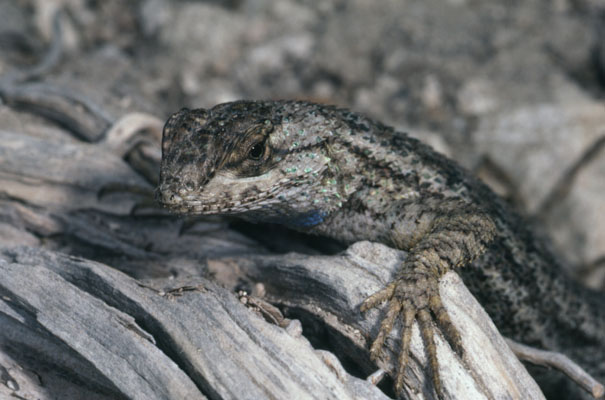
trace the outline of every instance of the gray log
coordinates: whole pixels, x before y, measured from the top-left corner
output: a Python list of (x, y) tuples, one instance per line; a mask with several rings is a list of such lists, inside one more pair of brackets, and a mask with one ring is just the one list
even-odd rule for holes
[[(8, 352), (17, 362), (25, 363), (25, 354), (38, 353), (39, 359), (29, 369), (49, 364), (63, 372), (69, 382), (109, 396), (132, 398), (221, 398), (227, 399), (290, 398), (385, 398), (383, 394), (368, 383), (348, 375), (335, 360), (316, 350), (293, 328), (283, 329), (270, 324), (248, 310), (229, 292), (204, 279), (193, 278), (171, 283), (172, 288), (187, 284), (186, 289), (176, 295), (152, 289), (105, 265), (36, 249), (22, 247), (1, 252), (2, 294), (1, 317), (5, 328), (0, 336), (2, 348), (20, 348), (21, 352)], [(327, 257), (297, 255), (248, 257), (221, 264), (234, 266), (249, 278), (263, 282), (271, 298), (282, 304), (303, 309), (325, 323), (339, 335), (341, 343), (334, 345), (360, 363), (362, 369), (372, 370), (367, 358), (368, 337), (375, 334), (380, 312), (371, 312), (363, 317), (356, 309), (362, 298), (377, 289), (403, 254), (379, 245), (361, 242), (341, 256)], [(468, 359), (461, 362), (438, 335), (437, 340), (443, 383), (450, 398), (542, 398), (538, 388), (512, 354), (487, 317), (455, 274), (448, 274), (442, 282), (441, 289), (446, 307), (463, 336)], [(408, 373), (407, 395), (411, 398), (432, 398), (426, 380), (425, 357), (416, 327), (412, 343), (412, 363)], [(379, 366), (392, 371), (392, 358), (398, 342), (394, 334), (387, 343), (389, 350)], [(166, 285), (170, 281), (153, 281), (153, 286)], [(364, 254), (379, 264), (370, 262), (359, 254)], [(220, 264), (214, 260), (211, 270)]]
[[(22, 247), (1, 252), (0, 272), (5, 278), (0, 283), (2, 297), (0, 317), (5, 328), (0, 332), (0, 344), (3, 349), (17, 348), (22, 351), (9, 352), (12, 358), (21, 365), (38, 370), (41, 365), (49, 365), (62, 372), (73, 385), (81, 385), (112, 397), (142, 399), (195, 399), (199, 398), (250, 399), (272, 398), (385, 399), (385, 395), (371, 384), (342, 372), (338, 374), (324, 362), (324, 354), (313, 349), (305, 338), (270, 324), (247, 310), (231, 293), (206, 280), (193, 278), (186, 283), (198, 289), (178, 296), (166, 296), (105, 265), (37, 249)], [(34, 353), (40, 357), (32, 363), (26, 355)], [(20, 331), (31, 332), (30, 336), (16, 335)], [(24, 387), (21, 392), (35, 389)]]

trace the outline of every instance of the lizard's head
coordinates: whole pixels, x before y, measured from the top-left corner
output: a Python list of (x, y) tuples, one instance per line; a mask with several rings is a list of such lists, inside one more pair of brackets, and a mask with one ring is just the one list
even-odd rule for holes
[(161, 204), (175, 212), (186, 214), (241, 214), (246, 219), (273, 221), (295, 226), (310, 226), (320, 222), (325, 215), (341, 205), (339, 190), (332, 168), (327, 138), (333, 121), (320, 114), (318, 105), (300, 102), (267, 102), (239, 101), (218, 105), (211, 109), (180, 110), (171, 116), (164, 127), (162, 145), (162, 160), (157, 197)]

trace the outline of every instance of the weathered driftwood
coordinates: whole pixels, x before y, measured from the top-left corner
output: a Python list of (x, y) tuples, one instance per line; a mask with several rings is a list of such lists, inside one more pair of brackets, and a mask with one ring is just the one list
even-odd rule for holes
[[(3, 251), (0, 256), (0, 270), (3, 277), (0, 285), (2, 296), (0, 316), (3, 328), (0, 333), (0, 343), (4, 353), (12, 362), (5, 366), (8, 375), (19, 387), (21, 396), (51, 391), (50, 398), (64, 398), (64, 387), (46, 387), (58, 370), (71, 391), (78, 387), (112, 398), (163, 399), (192, 399), (215, 398), (238, 399), (284, 398), (385, 399), (385, 395), (370, 383), (349, 375), (339, 368), (337, 373), (324, 360), (325, 354), (316, 351), (296, 329), (283, 329), (268, 323), (246, 309), (233, 294), (202, 278), (187, 279), (187, 284), (196, 288), (173, 296), (151, 288), (105, 265), (36, 249), (23, 247)], [(41, 382), (21, 382), (19, 367), (33, 371), (41, 377)]]
[[(2, 251), (0, 265), (2, 277), (2, 348), (14, 363), (8, 374), (17, 364), (42, 376), (42, 383), (51, 378), (43, 367), (62, 371), (62, 378), (73, 386), (111, 397), (144, 398), (256, 398), (385, 398), (383, 393), (368, 383), (347, 374), (336, 360), (314, 350), (295, 328), (283, 329), (268, 323), (247, 309), (229, 292), (204, 279), (192, 278), (179, 282), (155, 281), (149, 285), (177, 288), (186, 284), (188, 289), (173, 295), (154, 289), (104, 265), (36, 249), (22, 247)], [(359, 251), (381, 257), (381, 262), (394, 266), (399, 254), (379, 245), (359, 243), (341, 257), (312, 257), (293, 254), (284, 257), (266, 256), (231, 261), (228, 265), (236, 266), (249, 277), (259, 278), (280, 303), (303, 309), (335, 330), (336, 348), (368, 370), (366, 339), (376, 328), (378, 312), (365, 318), (357, 310), (358, 299), (377, 288), (386, 270), (359, 257)], [(540, 398), (540, 392), (456, 276), (452, 274), (444, 279), (441, 290), (455, 322), (462, 331), (468, 358), (463, 364), (438, 337), (438, 344), (444, 385), (451, 398)], [(413, 363), (409, 375), (408, 395), (412, 398), (432, 398), (425, 381), (424, 356), (417, 330), (412, 343)], [(392, 369), (390, 353), (381, 366)], [(19, 383), (23, 392), (37, 388)], [(397, 341), (392, 340), (388, 346), (395, 349)], [(58, 387), (53, 395), (62, 395)]]
[(83, 209), (92, 208), (124, 215), (129, 213), (134, 204), (132, 196), (115, 196), (99, 201), (98, 196), (100, 189), (113, 184), (119, 184), (125, 187), (135, 187), (152, 191), (151, 185), (145, 181), (127, 164), (123, 160), (101, 146), (53, 138), (33, 137), (17, 132), (0, 130), (0, 184), (3, 193), (12, 198), (22, 199), (25, 203), (53, 210)]
[(605, 389), (604, 385), (597, 381), (582, 368), (572, 360), (563, 354), (550, 351), (541, 350), (527, 346), (509, 339), (506, 340), (511, 349), (520, 360), (527, 361), (537, 365), (556, 368), (567, 375), (571, 379), (595, 398), (602, 398), (605, 394)]

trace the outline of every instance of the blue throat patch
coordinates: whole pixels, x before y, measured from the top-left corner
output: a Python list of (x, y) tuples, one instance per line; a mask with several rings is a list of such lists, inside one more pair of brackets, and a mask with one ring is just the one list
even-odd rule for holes
[(290, 226), (294, 227), (305, 228), (311, 227), (322, 223), (327, 215), (327, 213), (319, 210), (315, 210), (310, 212), (289, 216), (284, 216), (280, 219), (279, 223)]

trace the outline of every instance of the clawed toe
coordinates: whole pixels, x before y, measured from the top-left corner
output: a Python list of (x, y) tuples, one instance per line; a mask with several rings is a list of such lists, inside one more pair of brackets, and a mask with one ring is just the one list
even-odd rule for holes
[(412, 332), (412, 327), (415, 316), (415, 311), (409, 302), (405, 302), (403, 308), (403, 323), (401, 339), (401, 347), (398, 359), (398, 369), (395, 381), (395, 391), (400, 394), (403, 388), (405, 367), (408, 361)]
[(461, 337), (457, 329), (453, 324), (444, 306), (443, 305), (439, 296), (432, 296), (430, 300), (430, 308), (435, 317), (437, 324), (448, 342), (455, 352), (461, 357), (463, 357), (464, 350)]
[(370, 357), (374, 360), (381, 354), (386, 338), (391, 331), (393, 327), (395, 321), (401, 309), (402, 305), (398, 301), (391, 300), (389, 304), (389, 309), (384, 319), (382, 320), (380, 329), (378, 334), (371, 347), (370, 352)]
[(383, 289), (377, 292), (365, 299), (360, 308), (362, 312), (364, 312), (370, 309), (374, 308), (383, 302), (392, 298), (394, 291), (396, 287), (396, 281), (387, 286)]

